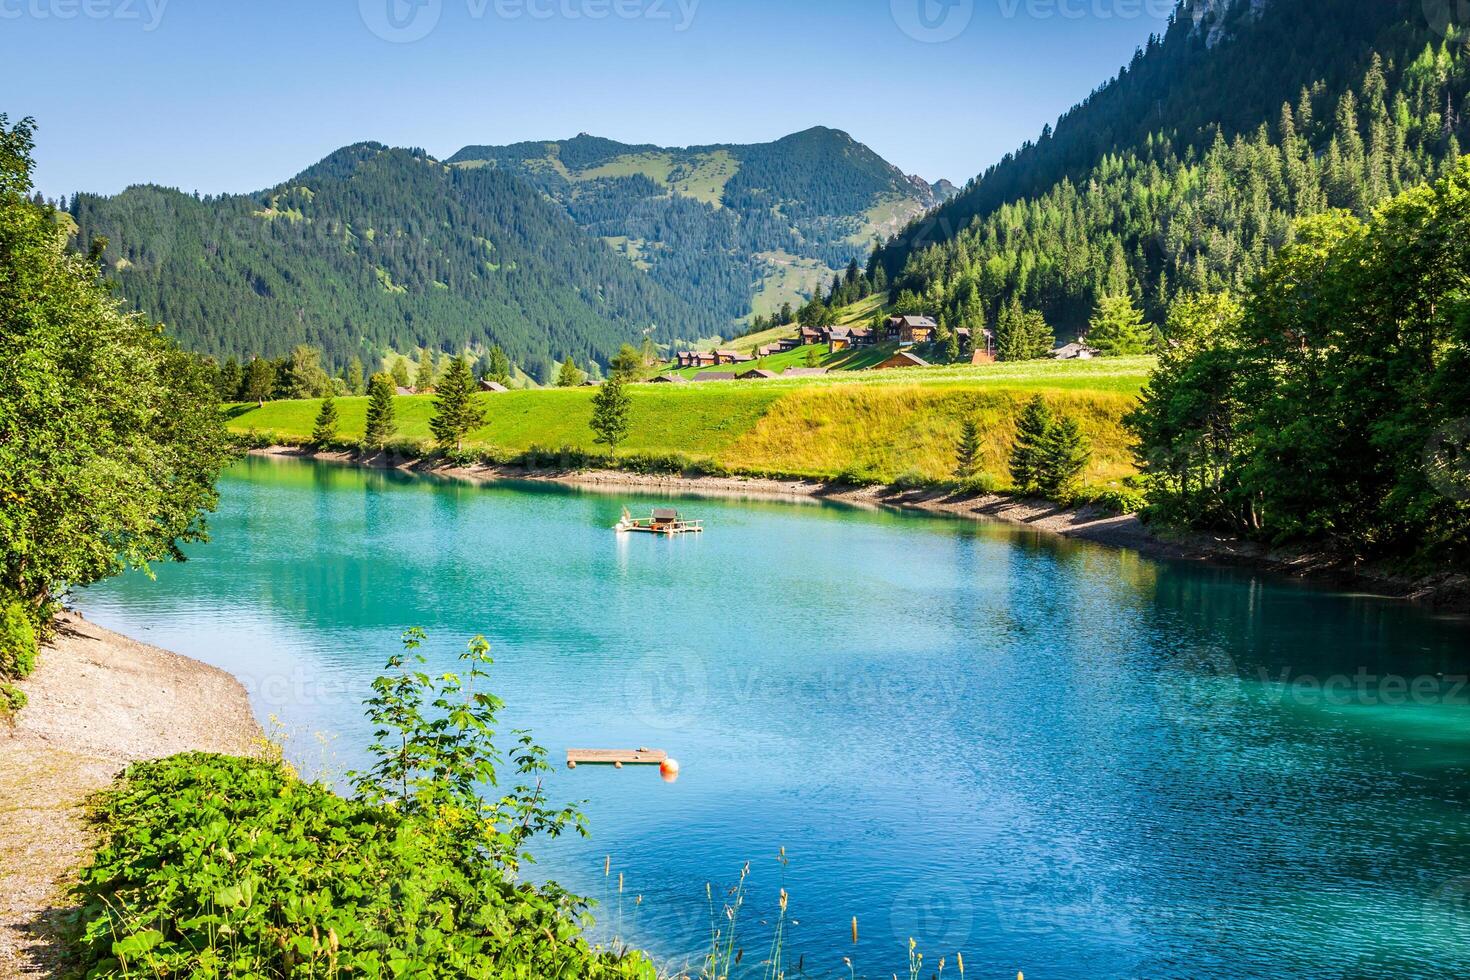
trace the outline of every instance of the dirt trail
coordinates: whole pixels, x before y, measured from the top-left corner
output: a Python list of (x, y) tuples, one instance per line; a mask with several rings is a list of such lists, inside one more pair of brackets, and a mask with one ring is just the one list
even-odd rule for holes
[(92, 842), (84, 811), (85, 800), (131, 762), (198, 750), (241, 754), (256, 750), (260, 736), (245, 690), (233, 676), (200, 663), (120, 636), (70, 614), (63, 616), (56, 641), (43, 649), (36, 674), (21, 685), (31, 700), (9, 731), (0, 725), (0, 978), (58, 976), (63, 965), (53, 937), (58, 918), (66, 910), (66, 893)]

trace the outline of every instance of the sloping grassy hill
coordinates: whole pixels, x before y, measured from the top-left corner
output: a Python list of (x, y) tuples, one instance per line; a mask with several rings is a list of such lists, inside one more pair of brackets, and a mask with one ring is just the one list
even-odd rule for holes
[[(955, 453), (964, 417), (975, 416), (984, 435), (982, 472), (999, 487), (1007, 484), (1006, 461), (1012, 444), (1016, 417), (1027, 399), (1040, 392), (1056, 407), (1077, 416), (1095, 449), (1086, 482), (1100, 486), (1135, 472), (1121, 419), (1135, 401), (1153, 363), (1149, 357), (1071, 362), (1045, 362), (848, 373), (813, 379), (632, 386), (632, 430), (621, 452), (675, 454), (719, 464), (736, 472), (819, 478), (842, 477), (890, 483), (902, 478), (947, 479), (953, 475)], [(478, 396), (488, 421), (469, 438), (469, 448), (516, 453), (535, 447), (597, 451), (590, 428), (592, 388), (508, 392)], [(320, 402), (284, 401), (233, 407), (230, 428), (288, 444), (301, 444), (309, 437)], [(428, 447), (432, 396), (397, 398), (398, 439), (409, 452)], [(360, 440), (364, 427), (366, 399), (338, 399), (342, 440)]]

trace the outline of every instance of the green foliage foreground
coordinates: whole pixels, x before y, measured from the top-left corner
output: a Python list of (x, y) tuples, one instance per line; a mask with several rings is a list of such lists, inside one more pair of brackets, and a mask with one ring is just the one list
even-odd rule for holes
[(1470, 159), (1436, 184), (1414, 189), (1382, 205), (1367, 224), (1343, 212), (1315, 217), (1299, 226), (1295, 239), (1254, 283), (1242, 308), (1221, 297), (1201, 297), (1179, 307), (1171, 319), (1171, 343), (1129, 424), (1137, 437), (1152, 508), (1167, 518), (1273, 541), (1318, 541), (1363, 558), (1418, 557), (1440, 567), (1470, 567), (1470, 179)]
[[(369, 771), (353, 774), (351, 798), (298, 778), (281, 762), (195, 754), (133, 765), (98, 807), (105, 838), (80, 883), (82, 965), (88, 977), (245, 977), (608, 978), (654, 978), (655, 970), (644, 957), (593, 950), (581, 935), (588, 903), (552, 884), (533, 886), (516, 879), (531, 839), (583, 828), (578, 811), (547, 807), (539, 780), (548, 767), (544, 752), (522, 733), (504, 757), (492, 743), (499, 701), (483, 689), (490, 657), (484, 639), (474, 640), (462, 658), (466, 672), (430, 678), (417, 648), (425, 636), (416, 629), (405, 635), (406, 653), (391, 660), (367, 707), (377, 738)], [(495, 789), (508, 769), (515, 788)]]
[(91, 583), (127, 568), (180, 557), (179, 544), (204, 538), (203, 514), (215, 505), (214, 481), (230, 455), (214, 389), (196, 357), (183, 352), (142, 316), (125, 314), (99, 277), (96, 257), (69, 253), (53, 212), (30, 199), (32, 127), (28, 119), (10, 127), (0, 114), (0, 426), (0, 599), (19, 598), (37, 626), (42, 625), (55, 598), (70, 588)]

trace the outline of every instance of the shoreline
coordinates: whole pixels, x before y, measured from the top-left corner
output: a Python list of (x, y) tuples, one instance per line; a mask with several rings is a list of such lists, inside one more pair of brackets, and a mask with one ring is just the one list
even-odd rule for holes
[(58, 939), (63, 917), (71, 908), (67, 892), (87, 858), (95, 837), (87, 819), (87, 800), (133, 762), (195, 751), (247, 755), (257, 752), (264, 737), (243, 685), (228, 672), (98, 627), (73, 611), (58, 617), (56, 635), (41, 648), (37, 670), (20, 685), (31, 700), (8, 729), (0, 725), (0, 949), (0, 977), (58, 975), (65, 964), (66, 948)]
[(1276, 548), (1203, 532), (1163, 532), (1150, 528), (1136, 515), (1119, 515), (1091, 505), (1070, 508), (1048, 501), (1020, 499), (998, 494), (968, 494), (941, 490), (835, 484), (820, 481), (735, 477), (646, 475), (617, 470), (549, 470), (487, 464), (465, 466), (435, 463), (428, 459), (275, 446), (249, 450), (250, 455), (325, 461), (371, 469), (387, 469), (479, 482), (541, 482), (608, 492), (624, 489), (653, 490), (684, 495), (789, 500), (812, 499), (875, 507), (883, 507), (1008, 524), (1059, 537), (1134, 551), (1153, 560), (1187, 562), (1258, 571), (1327, 587), (1365, 591), (1382, 598), (1411, 602), (1437, 611), (1470, 612), (1470, 577), (1452, 573), (1413, 578), (1384, 568), (1351, 564), (1334, 555), (1318, 551)]

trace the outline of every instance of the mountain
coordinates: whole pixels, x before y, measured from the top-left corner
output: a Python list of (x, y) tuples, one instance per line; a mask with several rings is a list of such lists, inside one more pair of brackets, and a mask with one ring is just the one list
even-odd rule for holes
[(844, 132), (818, 127), (770, 143), (750, 145), (725, 144), (680, 148), (625, 144), (584, 134), (565, 141), (465, 147), (447, 161), (461, 170), (497, 169), (524, 176), (560, 205), (582, 228), (606, 241), (669, 291), (731, 319), (771, 310), (808, 292), (856, 259), (865, 261), (876, 238), (891, 236), (913, 218), (947, 199), (953, 185), (935, 185), (905, 174)]
[(157, 186), (136, 186), (110, 198), (78, 193), (68, 205), (79, 246), (106, 237), (105, 268), (128, 303), (158, 319), (187, 347), (216, 356), (280, 355), (301, 341), (321, 346), (334, 366), (357, 354), (371, 364), (382, 349), (410, 350), (421, 345), (451, 351), (497, 343), (532, 374), (545, 375), (552, 359), (605, 360), (623, 343), (650, 329), (655, 337), (700, 336), (724, 329), (727, 318), (673, 294), (582, 230), (532, 186), (508, 171), (447, 166), (420, 151), (364, 143), (341, 149), (282, 185), (254, 194), (200, 198)]
[(1039, 135), (971, 182), (958, 196), (912, 223), (874, 256), (895, 291), (941, 307), (953, 323), (995, 318), (1012, 302), (1043, 311), (1063, 335), (1083, 331), (1099, 297), (1129, 293), (1156, 323), (1180, 291), (1240, 290), (1293, 234), (1293, 222), (1336, 207), (1364, 214), (1388, 196), (1442, 173), (1470, 138), (1470, 63), (1464, 30), (1451, 22), (1456, 6), (1446, 0), (1184, 0), (1163, 34), (1149, 39), (1125, 69)]

